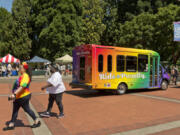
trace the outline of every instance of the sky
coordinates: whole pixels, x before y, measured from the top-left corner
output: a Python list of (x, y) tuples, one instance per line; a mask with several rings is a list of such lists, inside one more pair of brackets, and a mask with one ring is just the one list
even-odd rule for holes
[(0, 0), (0, 7), (6, 8), (9, 12), (11, 12), (12, 4), (13, 0)]

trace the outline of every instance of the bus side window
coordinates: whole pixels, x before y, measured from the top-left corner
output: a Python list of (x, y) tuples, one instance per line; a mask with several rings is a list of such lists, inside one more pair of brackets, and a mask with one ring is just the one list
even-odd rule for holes
[(103, 72), (103, 55), (99, 55), (98, 58), (98, 72)]
[(135, 56), (127, 56), (126, 59), (126, 71), (129, 72), (136, 72), (137, 68), (137, 57)]
[(116, 68), (117, 72), (124, 72), (125, 62), (125, 57), (122, 55), (117, 55), (116, 60)]
[(148, 55), (140, 55), (142, 54), (138, 55), (138, 71), (141, 72), (148, 72)]
[(108, 59), (106, 60), (108, 60), (107, 64), (108, 62), (107, 67), (108, 65), (107, 70), (108, 72), (112, 72), (112, 56), (110, 55), (108, 55)]

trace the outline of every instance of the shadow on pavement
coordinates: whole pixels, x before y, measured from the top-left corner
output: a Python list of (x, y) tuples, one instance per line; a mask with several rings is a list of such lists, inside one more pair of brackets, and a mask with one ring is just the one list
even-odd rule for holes
[[(31, 127), (31, 125), (25, 125), (22, 120), (17, 119), (15, 123), (15, 127)], [(8, 121), (4, 124), (7, 126), (9, 125), (10, 121)]]
[(15, 126), (18, 127), (31, 127), (31, 125), (23, 125), (25, 124), (21, 121), (23, 120), (16, 120)]
[[(117, 95), (115, 92), (115, 90), (98, 90), (100, 91), (96, 90), (68, 90), (64, 93), (69, 94), (83, 98), (91, 98), (96, 97), (111, 96), (119, 96), (121, 95)], [(128, 90), (125, 95), (136, 93), (152, 92), (159, 91), (163, 91), (159, 89), (135, 89), (133, 90)]]
[(135, 89), (133, 90), (129, 90), (125, 93), (127, 94), (140, 93), (151, 92), (162, 91), (164, 90), (158, 89)]
[(104, 90), (100, 91), (94, 90), (68, 90), (64, 93), (74, 95), (74, 96), (78, 96), (84, 98), (91, 98), (96, 97), (109, 96), (113, 96), (111, 95), (117, 96), (111, 92), (105, 92)]
[(180, 88), (180, 86), (171, 86), (173, 87), (169, 87), (172, 88)]

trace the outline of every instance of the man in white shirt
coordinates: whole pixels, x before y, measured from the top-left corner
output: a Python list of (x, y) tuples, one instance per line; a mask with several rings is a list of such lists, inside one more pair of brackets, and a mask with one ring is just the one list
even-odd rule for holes
[(51, 64), (50, 69), (52, 73), (52, 74), (48, 80), (47, 79), (47, 84), (43, 87), (41, 88), (42, 90), (47, 89), (47, 91), (49, 94), (49, 101), (47, 111), (39, 115), (46, 117), (50, 117), (51, 116), (51, 112), (53, 105), (54, 101), (56, 101), (56, 103), (58, 106), (60, 113), (58, 116), (58, 118), (64, 117), (63, 106), (62, 101), (62, 97), (65, 90), (65, 88), (64, 84), (62, 80), (61, 74), (59, 73), (58, 68), (56, 65), (52, 65)]

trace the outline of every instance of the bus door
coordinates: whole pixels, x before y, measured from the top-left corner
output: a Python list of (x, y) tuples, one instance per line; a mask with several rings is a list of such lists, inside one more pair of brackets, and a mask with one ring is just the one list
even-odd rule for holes
[(114, 52), (112, 48), (98, 47), (96, 49), (96, 60), (97, 60), (95, 68), (95, 78), (94, 78), (96, 85), (95, 83), (97, 90), (98, 88), (102, 89), (100, 88), (107, 89), (112, 88), (113, 85), (112, 80), (114, 80), (113, 78), (113, 74), (112, 74), (114, 65), (113, 67), (114, 61), (113, 63), (114, 54), (113, 54)]
[(158, 61), (158, 57), (154, 56), (150, 56), (150, 82), (149, 80), (150, 85), (149, 83), (150, 87), (158, 87), (158, 82), (159, 84), (158, 79), (158, 64), (159, 66)]
[(78, 50), (73, 50), (73, 81), (75, 81), (81, 83), (91, 83), (92, 81), (92, 57), (91, 48), (88, 48), (88, 46), (83, 46), (83, 47), (76, 49)]

